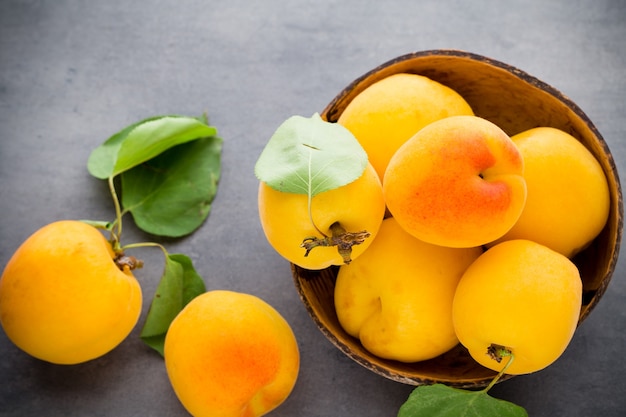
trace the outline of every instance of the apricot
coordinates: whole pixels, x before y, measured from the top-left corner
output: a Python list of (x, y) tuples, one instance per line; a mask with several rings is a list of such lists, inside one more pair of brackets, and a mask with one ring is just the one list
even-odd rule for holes
[(524, 176), (528, 191), (526, 203), (520, 217), (511, 230), (496, 242), (514, 239), (528, 239), (542, 244), (570, 258), (583, 249), (601, 232), (608, 218), (610, 203), (608, 182), (600, 164), (585, 146), (569, 134), (561, 130), (549, 127), (541, 127), (528, 130), (512, 137), (523, 157), (525, 167)]
[(197, 417), (254, 417), (264, 415), (282, 404), (290, 394), (296, 382), (299, 370), (299, 352), (295, 336), (286, 320), (270, 305), (256, 296), (232, 291), (214, 290), (205, 293), (193, 299), (174, 319), (166, 335), (164, 354), (167, 373), (175, 393), (188, 412)]
[(129, 269), (120, 270), (114, 261), (115, 255), (110, 244), (96, 228), (78, 221), (66, 220), (46, 225), (27, 238), (12, 256), (5, 268), (0, 281), (0, 322), (9, 339), (18, 347), (27, 353), (42, 360), (58, 364), (74, 364), (84, 362), (104, 355), (123, 341), (135, 326), (141, 312), (142, 298), (140, 286)]
[(452, 320), (452, 302), (457, 284), (466, 268), (483, 252), (480, 248), (448, 248), (425, 243), (411, 236), (400, 227), (394, 218), (387, 218), (383, 222), (378, 234), (368, 250), (350, 264), (339, 267), (334, 296), (336, 312), (340, 323), (347, 333), (359, 339), (365, 348), (378, 357), (406, 362), (412, 362), (430, 359), (447, 351), (458, 343)]
[(526, 198), (526, 187), (523, 175), (523, 160), (516, 146), (506, 133), (490, 121), (474, 116), (452, 116), (432, 123), (422, 129), (398, 149), (390, 161), (383, 180), (383, 190), (388, 209), (405, 230), (419, 239), (434, 244), (453, 247), (471, 247), (483, 245), (504, 235), (515, 223), (521, 214)]
[(406, 73), (402, 73), (389, 76), (369, 86), (355, 97), (346, 107), (337, 122), (350, 130), (368, 153), (371, 162), (382, 181), (388, 163), (397, 149), (423, 127), (437, 120), (454, 115), (473, 115), (472, 109), (462, 96), (452, 89), (425, 76)]
[(312, 198), (311, 205), (312, 219), (309, 214), (308, 195), (277, 191), (260, 181), (258, 192), (258, 207), (261, 225), (269, 243), (279, 254), (290, 262), (307, 269), (316, 270), (325, 268), (332, 265), (340, 265), (346, 262), (336, 246), (319, 246), (314, 248), (307, 254), (302, 245), (307, 238), (322, 238), (333, 235), (333, 226), (338, 225), (346, 231), (354, 233), (365, 231), (369, 235), (362, 243), (352, 246), (351, 260), (355, 259), (366, 250), (377, 233), (384, 216), (385, 208), (381, 184), (373, 167), (368, 163), (364, 173), (356, 180), (344, 186), (318, 194)]
[(488, 354), (490, 347), (497, 346), (508, 349), (515, 356), (507, 370), (507, 374), (524, 374), (541, 370), (556, 361), (565, 350), (574, 334), (580, 313), (582, 298), (582, 285), (578, 269), (568, 258), (540, 244), (527, 240), (511, 240), (499, 244), (489, 249), (470, 265), (458, 284), (453, 303), (453, 320), (456, 333), (460, 341), (479, 364), (499, 372), (507, 359), (500, 363)]

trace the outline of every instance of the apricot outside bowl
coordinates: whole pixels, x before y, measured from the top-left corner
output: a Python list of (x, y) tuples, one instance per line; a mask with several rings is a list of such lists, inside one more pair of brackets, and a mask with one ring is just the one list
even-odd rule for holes
[[(454, 50), (431, 50), (407, 54), (391, 60), (375, 68), (353, 81), (335, 97), (321, 113), (322, 118), (335, 123), (349, 102), (369, 85), (392, 74), (406, 72), (424, 75), (454, 89), (468, 101), (477, 115), (495, 123), (511, 136), (533, 127), (549, 126), (561, 129), (574, 136), (588, 148), (601, 164), (608, 180), (611, 200), (609, 219), (600, 235), (573, 260), (580, 270), (584, 289), (579, 326), (598, 303), (607, 289), (617, 262), (623, 227), (623, 203), (619, 178), (613, 158), (606, 143), (592, 122), (574, 102), (551, 86), (524, 72), (507, 64), (476, 54)], [(293, 279), (301, 299), (313, 321), (330, 342), (354, 361), (377, 374), (398, 382), (413, 385), (440, 383), (461, 388), (477, 388), (486, 386), (495, 376), (494, 372), (476, 363), (461, 345), (434, 359), (408, 364), (379, 358), (366, 351), (357, 339), (347, 334), (338, 322), (333, 299), (334, 287), (338, 268), (332, 267), (318, 271), (306, 270), (292, 264)]]

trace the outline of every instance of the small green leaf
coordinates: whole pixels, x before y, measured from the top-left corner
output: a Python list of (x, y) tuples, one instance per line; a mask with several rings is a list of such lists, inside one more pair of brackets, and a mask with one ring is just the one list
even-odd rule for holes
[(367, 164), (367, 154), (351, 132), (341, 125), (324, 121), (318, 113), (309, 118), (298, 116), (291, 117), (278, 127), (259, 157), (255, 166), (255, 173), (258, 179), (278, 191), (308, 195), (312, 197), (319, 193), (343, 186), (359, 178), (363, 173)]
[(173, 237), (179, 237), (195, 231), (204, 221), (210, 213), (211, 204), (216, 194), (221, 171), (222, 138), (212, 136), (175, 146), (150, 160), (121, 174), (121, 199), (124, 210), (132, 213), (136, 225), (143, 230), (154, 235)]
[(190, 258), (182, 254), (171, 254), (166, 257), (165, 270), (152, 301), (148, 314), (140, 335), (143, 341), (162, 355), (164, 347), (165, 337), (171, 323), (182, 309), (195, 297), (205, 292), (206, 288), (203, 279), (195, 270)]
[(92, 151), (88, 159), (87, 166), (89, 173), (93, 176), (100, 179), (105, 179), (111, 176), (116, 162), (117, 154), (123, 141), (134, 128), (143, 123), (158, 119), (158, 116), (129, 125), (109, 138), (101, 145)]
[(153, 158), (173, 146), (200, 138), (213, 136), (217, 134), (216, 129), (206, 123), (206, 119), (178, 116), (157, 116), (140, 121), (125, 128), (112, 136), (97, 148), (92, 151), (87, 164), (90, 174), (99, 179), (104, 179), (115, 176)]
[(485, 390), (477, 391), (470, 391), (452, 388), (442, 384), (437, 384), (428, 386), (421, 386), (415, 389), (399, 410), (398, 417), (457, 417), (461, 416), (468, 417), (529, 417), (524, 408), (512, 403), (489, 396)]

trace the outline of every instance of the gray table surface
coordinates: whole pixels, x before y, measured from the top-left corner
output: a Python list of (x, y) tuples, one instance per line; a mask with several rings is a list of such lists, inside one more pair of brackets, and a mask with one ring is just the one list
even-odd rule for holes
[[(626, 2), (622, 0), (442, 0), (430, 1), (282, 0), (209, 2), (197, 0), (164, 1), (1, 0), (0, 7), (0, 265), (4, 265), (20, 243), (40, 226), (64, 218), (113, 219), (113, 208), (104, 182), (91, 178), (85, 166), (90, 151), (113, 133), (134, 121), (160, 114), (208, 115), (224, 139), (223, 175), (210, 217), (200, 230), (188, 238), (164, 241), (170, 251), (189, 254), (209, 287), (255, 293), (276, 307), (293, 327), (301, 350), (301, 373), (291, 396), (271, 416), (394, 416), (413, 388), (373, 374), (336, 350), (310, 320), (293, 286), (288, 264), (266, 243), (258, 221), (253, 166), (263, 146), (279, 124), (293, 114), (308, 116), (323, 109), (339, 90), (361, 74), (390, 59), (409, 52), (441, 48), (461, 49), (507, 62), (556, 87), (578, 104), (592, 119), (608, 143), (620, 171), (626, 172)], [(162, 361), (138, 340), (139, 326), (117, 349), (102, 358), (77, 366), (54, 366), (22, 354), (0, 331), (0, 416), (186, 416), (169, 385)], [(490, 393), (524, 406), (531, 416), (626, 416), (626, 281), (624, 277), (626, 258), (622, 257), (606, 294), (576, 334), (565, 354), (546, 370), (500, 383)], [(153, 295), (164, 262), (158, 250), (142, 249), (133, 253), (147, 264), (137, 274), (147, 298)], [(124, 241), (135, 242), (149, 239), (126, 219)]]

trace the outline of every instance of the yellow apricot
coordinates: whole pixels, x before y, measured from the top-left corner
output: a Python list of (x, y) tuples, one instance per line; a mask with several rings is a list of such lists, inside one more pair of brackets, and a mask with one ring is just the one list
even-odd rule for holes
[(510, 374), (523, 374), (538, 371), (548, 366), (558, 359), (565, 350), (574, 334), (581, 309), (582, 285), (578, 269), (568, 258), (540, 244), (527, 240), (511, 240), (499, 244), (489, 249), (472, 264), (463, 275), (457, 288), (453, 303), (453, 321), (458, 338), (477, 362), (488, 368), (500, 371), (508, 359), (504, 357), (500, 364), (487, 353), (491, 345), (504, 346), (514, 354), (514, 360), (506, 372)]
[(41, 228), (28, 238), (17, 250), (7, 264), (0, 281), (0, 322), (9, 339), (18, 347), (34, 357), (57, 364), (74, 364), (90, 360), (105, 354), (121, 343), (134, 327), (141, 311), (142, 299), (140, 286), (129, 270), (121, 271), (113, 260), (115, 256), (110, 244), (97, 229), (82, 222), (69, 220), (55, 222)]
[(310, 237), (323, 238), (319, 231), (323, 232), (325, 236), (332, 236), (332, 224), (338, 224), (348, 232), (357, 233), (365, 230), (371, 235), (361, 243), (352, 247), (351, 259), (355, 259), (366, 250), (375, 236), (384, 217), (385, 207), (382, 191), (382, 186), (372, 166), (368, 163), (367, 167), (360, 178), (344, 186), (318, 194), (312, 198), (311, 208), (312, 220), (309, 214), (308, 199), (307, 195), (276, 191), (264, 183), (260, 183), (258, 193), (258, 207), (261, 225), (268, 241), (279, 254), (289, 261), (306, 269), (317, 270), (333, 265), (340, 265), (345, 262), (335, 246), (320, 246), (313, 248), (306, 257), (306, 250), (301, 246), (304, 240)]
[(466, 268), (483, 252), (481, 248), (468, 248), (458, 249), (432, 245), (418, 240), (403, 230), (393, 218), (387, 218), (383, 222), (378, 234), (368, 250), (350, 264), (339, 267), (334, 296), (336, 312), (340, 323), (346, 332), (359, 339), (364, 347), (376, 356), (406, 362), (412, 362), (430, 359), (447, 351), (458, 343), (452, 321), (452, 302), (457, 284)]
[(399, 148), (390, 161), (383, 182), (383, 190), (388, 209), (402, 227), (417, 238), (433, 244), (454, 247), (470, 247), (484, 245), (500, 237), (513, 226), (521, 214), (526, 198), (526, 187), (523, 175), (523, 160), (516, 146), (506, 133), (490, 121), (474, 116), (452, 116), (432, 123), (422, 129)]
[(610, 198), (607, 180), (600, 164), (585, 146), (566, 132), (550, 127), (541, 127), (528, 130), (512, 137), (524, 159), (524, 175), (528, 192), (526, 203), (520, 217), (512, 229), (495, 242), (514, 239), (528, 239), (545, 245), (570, 258), (583, 249), (600, 233), (606, 223), (609, 214)]
[(337, 122), (349, 129), (367, 152), (371, 162), (382, 181), (388, 162), (399, 147), (423, 127), (437, 120), (454, 115), (473, 115), (473, 111), (467, 102), (451, 88), (421, 75), (404, 73), (389, 76), (371, 85), (355, 97), (344, 110)]
[(232, 291), (213, 290), (194, 298), (177, 316), (167, 332), (164, 350), (167, 373), (174, 391), (185, 408), (195, 417), (255, 417), (263, 415), (278, 407), (290, 394), (296, 382), (299, 370), (299, 351), (295, 337), (289, 325), (276, 309), (256, 296)]

